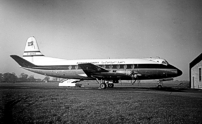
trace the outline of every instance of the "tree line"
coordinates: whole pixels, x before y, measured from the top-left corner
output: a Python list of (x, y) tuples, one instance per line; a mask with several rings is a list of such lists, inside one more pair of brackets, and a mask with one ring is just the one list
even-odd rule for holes
[(32, 75), (27, 75), (29, 74), (22, 73), (18, 76), (14, 73), (0, 73), (0, 82), (9, 82), (7, 83), (12, 82), (12, 83), (19, 82), (37, 82), (46, 81), (44, 82), (52, 81), (57, 81), (57, 78), (53, 78), (53, 80), (52, 79), (51, 81), (49, 76), (47, 76), (43, 79), (36, 78)]

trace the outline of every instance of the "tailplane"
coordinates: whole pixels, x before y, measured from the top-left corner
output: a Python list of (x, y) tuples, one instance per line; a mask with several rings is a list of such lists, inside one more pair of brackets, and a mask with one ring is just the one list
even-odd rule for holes
[(26, 57), (43, 56), (45, 56), (41, 53), (36, 40), (35, 37), (29, 37), (26, 43), (25, 49), (23, 54), (23, 58)]
[(30, 68), (35, 67), (37, 66), (32, 63), (16, 55), (11, 55), (12, 58), (22, 67)]

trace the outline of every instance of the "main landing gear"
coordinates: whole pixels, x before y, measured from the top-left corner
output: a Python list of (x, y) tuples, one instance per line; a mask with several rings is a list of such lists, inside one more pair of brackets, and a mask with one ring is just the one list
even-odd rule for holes
[(114, 84), (109, 82), (110, 81), (100, 80), (96, 79), (97, 83), (98, 81), (99, 87), (98, 89), (106, 89), (108, 87), (109, 88), (113, 88), (114, 86)]

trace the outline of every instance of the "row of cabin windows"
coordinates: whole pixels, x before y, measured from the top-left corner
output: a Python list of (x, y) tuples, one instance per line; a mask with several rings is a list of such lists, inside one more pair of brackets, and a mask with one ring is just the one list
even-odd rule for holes
[[(106, 69), (133, 69), (138, 65), (129, 64), (127, 65), (96, 65)], [(77, 65), (71, 65), (67, 67), (69, 70), (82, 69)]]

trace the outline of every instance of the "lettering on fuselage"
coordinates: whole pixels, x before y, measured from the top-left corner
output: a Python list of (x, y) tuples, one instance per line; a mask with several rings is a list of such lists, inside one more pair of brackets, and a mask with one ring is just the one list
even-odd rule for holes
[(126, 62), (124, 61), (102, 61), (101, 64), (124, 64)]
[(100, 63), (98, 62), (77, 62), (77, 64), (87, 63), (98, 64)]
[(102, 61), (100, 62), (77, 62), (77, 64), (87, 63), (98, 64), (125, 64), (125, 61)]

